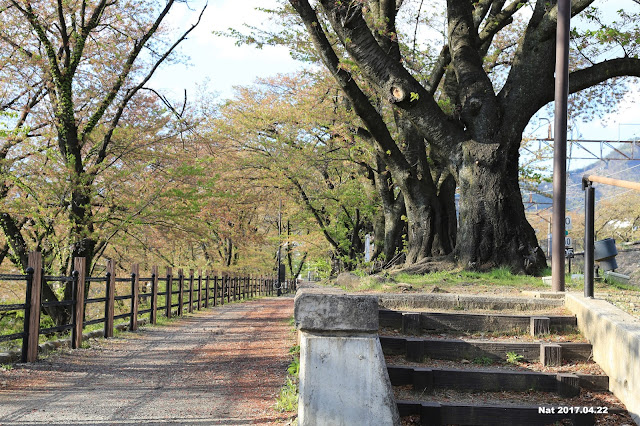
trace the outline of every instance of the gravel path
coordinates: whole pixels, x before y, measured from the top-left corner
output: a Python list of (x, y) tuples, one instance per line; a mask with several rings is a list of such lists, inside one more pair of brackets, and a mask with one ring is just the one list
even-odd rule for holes
[(91, 348), (61, 351), (38, 363), (17, 365), (9, 371), (0, 371), (0, 425), (99, 425), (108, 424), (119, 425), (158, 424), (211, 425), (282, 424), (291, 414), (276, 413), (273, 408), (275, 399), (284, 383), (290, 358), (288, 351), (295, 341), (289, 322), (293, 312), (293, 298), (268, 298), (223, 306), (199, 312), (164, 326), (152, 327), (137, 333), (128, 333), (113, 339), (91, 340)]

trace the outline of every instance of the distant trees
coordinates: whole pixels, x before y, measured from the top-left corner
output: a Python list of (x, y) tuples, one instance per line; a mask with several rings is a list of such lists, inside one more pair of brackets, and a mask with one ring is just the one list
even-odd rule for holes
[(351, 123), (357, 119), (345, 106), (341, 96), (330, 80), (306, 73), (283, 75), (262, 80), (253, 87), (237, 89), (235, 98), (221, 104), (217, 118), (208, 122), (209, 131), (207, 138), (211, 144), (233, 151), (234, 167), (241, 173), (238, 179), (246, 181), (257, 187), (278, 189), (288, 199), (300, 207), (293, 225), (296, 232), (307, 233), (309, 220), (320, 231), (339, 265), (348, 269), (356, 267), (363, 254), (365, 232), (371, 232), (376, 206), (374, 191), (367, 190), (370, 155), (367, 148), (359, 141)]

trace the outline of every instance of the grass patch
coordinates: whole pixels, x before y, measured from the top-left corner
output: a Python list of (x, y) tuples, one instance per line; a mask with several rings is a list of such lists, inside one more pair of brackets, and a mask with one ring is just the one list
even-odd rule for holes
[(416, 275), (401, 273), (394, 277), (396, 281), (410, 284), (416, 287), (424, 287), (437, 285), (439, 288), (471, 283), (475, 286), (524, 286), (538, 288), (544, 288), (545, 286), (540, 277), (534, 277), (523, 275), (512, 274), (510, 270), (506, 268), (499, 268), (486, 272), (465, 271), (461, 269), (449, 271), (445, 271), (433, 272), (428, 274)]
[(297, 413), (299, 392), (298, 388), (300, 363), (300, 346), (295, 344), (289, 351), (292, 358), (287, 370), (288, 374), (285, 384), (281, 389), (278, 397), (276, 400), (275, 409), (279, 412), (293, 412)]
[[(491, 292), (497, 287), (507, 291), (519, 292), (524, 290), (539, 291), (551, 291), (551, 287), (543, 282), (542, 278), (519, 274), (513, 274), (509, 268), (497, 268), (486, 272), (468, 271), (461, 268), (457, 268), (452, 270), (431, 272), (424, 274), (411, 274), (402, 272), (392, 275), (390, 280), (382, 280), (377, 277), (363, 277), (355, 288), (347, 289), (353, 291), (396, 292), (403, 288), (397, 284), (406, 284), (410, 285), (409, 291), (419, 292), (424, 291), (431, 292), (437, 286), (436, 292), (478, 293)], [(568, 274), (565, 280), (565, 288), (569, 291), (581, 291), (583, 287), (583, 280), (572, 280)], [(543, 275), (547, 276), (552, 273), (548, 267)]]
[(484, 356), (480, 357), (478, 357), (473, 359), (472, 362), (473, 364), (478, 365), (487, 366), (492, 364), (493, 362), (493, 360), (491, 358)]
[(298, 388), (297, 381), (291, 377), (287, 377), (287, 380), (285, 386), (281, 390), (279, 395), (276, 401), (275, 409), (279, 412), (296, 412), (298, 407)]

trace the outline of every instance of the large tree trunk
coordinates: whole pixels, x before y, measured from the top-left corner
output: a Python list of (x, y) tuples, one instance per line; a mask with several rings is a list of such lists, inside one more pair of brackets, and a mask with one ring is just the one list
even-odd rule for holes
[[(455, 239), (455, 227), (449, 228), (448, 222), (449, 215), (445, 209), (452, 206), (453, 198), (447, 201), (446, 196), (454, 197), (453, 193), (446, 191), (439, 194), (439, 177), (445, 172), (442, 167), (427, 156), (424, 138), (404, 112), (394, 111), (395, 120), (399, 135), (397, 139), (404, 145), (403, 153), (410, 167), (409, 171), (396, 170), (394, 178), (403, 193), (406, 211), (408, 230), (406, 264), (411, 264), (419, 261), (427, 257), (445, 255), (451, 253), (454, 247), (452, 243)], [(394, 171), (393, 164), (389, 164), (390, 170)], [(448, 234), (453, 231), (453, 235)]]
[(402, 236), (406, 231), (406, 222), (402, 220), (402, 216), (406, 216), (406, 211), (403, 193), (396, 190), (393, 181), (389, 172), (385, 170), (385, 165), (383, 160), (380, 155), (376, 155), (376, 169), (370, 167), (371, 175), (370, 179), (381, 201), (381, 211), (373, 221), (375, 250), (373, 257), (375, 260), (382, 254), (384, 264), (389, 262), (402, 250), (403, 240)]
[(406, 264), (411, 264), (419, 261), (427, 257), (445, 255), (450, 253), (453, 249), (447, 221), (442, 219), (448, 216), (442, 203), (435, 193), (416, 180), (408, 179), (402, 183), (403, 192), (411, 194), (405, 196), (405, 203), (407, 212), (408, 232), (407, 253)]
[(381, 252), (384, 256), (385, 262), (389, 262), (402, 248), (402, 238), (403, 232), (406, 232), (406, 223), (402, 220), (402, 216), (406, 214), (406, 210), (403, 197), (399, 194), (399, 199), (393, 204), (383, 206), (384, 212), (383, 216), (384, 218), (382, 245)]
[(543, 252), (538, 245), (534, 230), (525, 218), (522, 199), (518, 181), (518, 143), (479, 143), (471, 140), (463, 145), (463, 161), (459, 172), (460, 198), (460, 226), (458, 236), (457, 255), (463, 266), (475, 269), (486, 269), (499, 266), (509, 266), (513, 272), (524, 272), (537, 275), (546, 265), (546, 260)]

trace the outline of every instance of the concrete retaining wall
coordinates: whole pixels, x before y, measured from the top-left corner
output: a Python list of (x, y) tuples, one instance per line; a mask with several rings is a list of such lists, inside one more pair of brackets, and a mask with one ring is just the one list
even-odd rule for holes
[(603, 300), (585, 298), (578, 294), (567, 294), (565, 298), (565, 304), (577, 317), (579, 329), (591, 343), (593, 347), (593, 358), (602, 368), (609, 377), (609, 388), (625, 405), (635, 422), (640, 426), (640, 321), (607, 302)]
[(325, 289), (301, 289), (296, 296), (294, 313), (296, 325), (300, 332), (300, 369), (298, 421), (299, 426), (341, 426), (400, 425), (400, 419), (377, 333), (378, 329), (378, 302), (375, 296), (350, 295), (340, 292), (329, 292)]
[(565, 302), (561, 299), (530, 298), (514, 297), (495, 297), (472, 295), (442, 294), (415, 294), (379, 294), (379, 304), (385, 308), (397, 310), (410, 308), (417, 309), (421, 308), (444, 309), (450, 310), (453, 309), (479, 309), (494, 310), (509, 309), (525, 311), (540, 310), (548, 309), (550, 307), (562, 306)]

